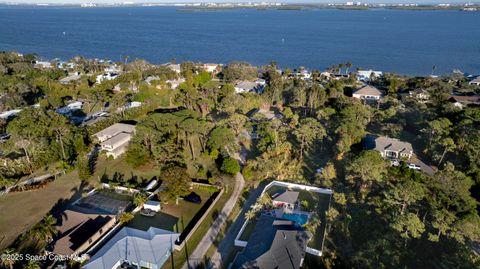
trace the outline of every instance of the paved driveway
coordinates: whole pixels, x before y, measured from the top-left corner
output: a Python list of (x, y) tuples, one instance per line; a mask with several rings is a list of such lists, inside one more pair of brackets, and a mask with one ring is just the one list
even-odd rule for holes
[(195, 268), (204, 261), (204, 258), (208, 250), (217, 237), (221, 228), (225, 223), (227, 219), (234, 207), (238, 199), (241, 194), (245, 184), (243, 176), (241, 173), (237, 173), (235, 177), (235, 188), (233, 189), (233, 193), (222, 209), (217, 218), (204, 236), (195, 249), (189, 257), (189, 259), (182, 267), (182, 269), (186, 269)]
[(245, 214), (255, 202), (260, 195), (266, 183), (262, 183), (258, 188), (253, 191), (251, 191), (247, 199), (244, 204), (240, 213), (229, 228), (227, 232), (222, 240), (219, 245), (216, 252), (212, 255), (211, 260), (211, 266), (208, 267), (217, 269), (222, 268), (227, 268), (229, 264), (225, 264), (225, 260), (228, 256), (234, 249), (234, 241), (236, 236), (240, 230), (242, 226), (245, 221)]

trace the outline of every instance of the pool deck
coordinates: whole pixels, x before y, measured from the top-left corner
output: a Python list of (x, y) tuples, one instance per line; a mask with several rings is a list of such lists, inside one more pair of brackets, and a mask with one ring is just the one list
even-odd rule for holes
[[(326, 229), (326, 212), (329, 208), (332, 191), (328, 189), (324, 189), (315, 187), (285, 182), (273, 181), (264, 188), (262, 195), (267, 194), (271, 197), (275, 196), (278, 192), (288, 189), (294, 190), (300, 192), (298, 199), (300, 201), (306, 201), (307, 206), (306, 207), (308, 211), (302, 210), (300, 206), (296, 207), (292, 212), (286, 212), (282, 209), (276, 208), (263, 211), (262, 214), (273, 216), (282, 220), (283, 214), (303, 214), (308, 215), (306, 223), (310, 222), (312, 213), (317, 212), (320, 219), (321, 223), (318, 227), (316, 232), (308, 243), (307, 250), (306, 252), (317, 256), (321, 256)], [(235, 246), (245, 247), (247, 244), (248, 238), (242, 235), (249, 222), (246, 221), (237, 235), (235, 239)]]

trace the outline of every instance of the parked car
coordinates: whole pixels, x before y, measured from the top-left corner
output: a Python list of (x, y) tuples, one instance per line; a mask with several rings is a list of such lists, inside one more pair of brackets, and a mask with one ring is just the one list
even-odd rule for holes
[(201, 197), (197, 194), (195, 192), (191, 192), (191, 193), (184, 197), (182, 198), (186, 201), (199, 204), (201, 203)]
[(390, 160), (391, 164), (391, 166), (399, 166), (400, 164), (399, 160), (395, 159), (391, 159), (393, 160)]
[(421, 167), (419, 165), (411, 163), (408, 163), (407, 166), (408, 168), (416, 170), (421, 170)]

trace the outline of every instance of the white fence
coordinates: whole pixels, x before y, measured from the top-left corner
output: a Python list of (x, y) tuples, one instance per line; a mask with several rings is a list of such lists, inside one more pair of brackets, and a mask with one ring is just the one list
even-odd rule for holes
[[(266, 185), (261, 194), (260, 197), (263, 196), (266, 191), (273, 186), (278, 186), (295, 189), (299, 190), (303, 190), (307, 191), (331, 195), (333, 191), (329, 189), (319, 188), (317, 187), (298, 184), (279, 181), (273, 181)], [(248, 221), (245, 221), (235, 239), (234, 244), (236, 246), (242, 247), (246, 247), (248, 242), (246, 241), (240, 240), (240, 238), (245, 229), (248, 224)], [(319, 256), (323, 255), (321, 250), (314, 249), (307, 247), (306, 252), (313, 255)]]
[(317, 256), (322, 256), (322, 251), (308, 247), (306, 247), (306, 253), (307, 253)]
[(332, 190), (310, 186), (293, 183), (284, 182), (280, 181), (273, 181), (267, 185), (262, 192), (261, 197), (270, 187), (274, 186), (278, 186), (295, 189), (305, 190), (306, 191), (332, 195), (331, 194), (333, 193)]
[(235, 236), (234, 244), (235, 246), (242, 247), (246, 247), (248, 242), (246, 241), (240, 240), (240, 238), (243, 232), (248, 224), (249, 220), (245, 221), (236, 237)]

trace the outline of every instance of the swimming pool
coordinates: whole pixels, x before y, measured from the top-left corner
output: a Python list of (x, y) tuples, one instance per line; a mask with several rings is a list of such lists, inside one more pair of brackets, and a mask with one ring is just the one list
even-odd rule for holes
[(307, 223), (308, 221), (308, 216), (307, 214), (291, 213), (284, 213), (282, 218), (288, 220), (293, 221), (300, 225), (303, 225)]

